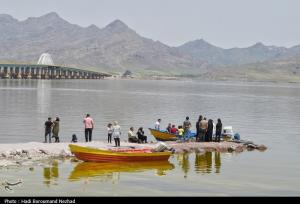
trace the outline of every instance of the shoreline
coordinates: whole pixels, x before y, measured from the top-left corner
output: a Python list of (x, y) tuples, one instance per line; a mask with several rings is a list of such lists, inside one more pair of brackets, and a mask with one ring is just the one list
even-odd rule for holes
[(111, 80), (151, 80), (155, 81), (155, 80), (180, 81), (196, 81), (215, 82), (236, 82), (255, 83), (260, 83), (281, 84), (300, 84), (300, 80), (295, 80), (297, 81), (291, 80), (277, 80), (271, 79), (267, 80), (257, 79), (250, 79), (244, 80), (236, 78), (226, 78), (206, 79), (208, 78), (193, 76), (195, 77), (179, 76), (140, 76), (124, 77), (117, 75), (112, 76), (114, 77), (107, 77), (104, 79)]
[[(95, 141), (87, 143), (49, 143), (31, 142), (27, 143), (7, 144), (0, 144), (0, 168), (4, 167), (26, 165), (32, 165), (36, 162), (40, 162), (45, 160), (54, 159), (58, 159), (75, 158), (70, 151), (68, 144), (74, 144), (84, 146), (94, 147), (102, 149), (113, 149), (115, 145), (111, 144), (107, 144), (106, 142), (98, 141)], [(185, 153), (189, 153), (194, 152), (199, 154), (203, 154), (206, 152), (219, 152), (224, 153), (228, 152), (231, 153), (233, 152), (240, 153), (244, 151), (250, 151), (255, 150), (264, 151), (268, 148), (263, 145), (255, 145), (252, 143), (245, 144), (241, 143), (229, 142), (222, 142), (218, 143), (214, 142), (164, 142), (168, 147), (173, 150), (175, 154)], [(144, 144), (130, 143), (122, 141), (120, 148), (125, 147), (146, 147), (155, 148), (160, 142), (148, 143)]]
[[(239, 83), (257, 83), (278, 84), (294, 84), (298, 85), (300, 84), (300, 80), (292, 81), (294, 80), (267, 80), (255, 79), (243, 80), (235, 78), (219, 79), (209, 79), (198, 77), (194, 77), (174, 76), (144, 76), (122, 77), (118, 75), (113, 76), (115, 77), (108, 77), (99, 80), (132, 80), (148, 81), (146, 80), (153, 81), (200, 81), (209, 83), (210, 82), (218, 82)], [(50, 81), (57, 80), (98, 80), (100, 79), (6, 79), (0, 78), (0, 80), (52, 80)]]

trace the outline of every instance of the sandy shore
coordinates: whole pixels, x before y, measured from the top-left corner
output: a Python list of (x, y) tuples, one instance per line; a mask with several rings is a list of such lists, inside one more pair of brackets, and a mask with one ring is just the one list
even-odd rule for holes
[[(38, 161), (54, 158), (68, 158), (73, 157), (68, 146), (71, 143), (47, 143), (32, 142), (28, 143), (8, 144), (0, 144), (0, 167), (11, 166), (26, 165), (30, 165)], [(183, 143), (175, 142), (165, 142), (166, 145), (176, 153), (192, 152), (203, 153), (208, 151), (229, 152), (242, 152), (247, 149), (250, 150), (256, 149), (264, 151), (267, 148), (263, 145), (249, 146), (239, 143), (229, 142), (214, 143), (216, 142), (203, 142), (199, 143), (193, 142), (187, 142)], [(113, 144), (107, 144), (106, 142), (98, 141), (94, 141), (89, 143), (75, 143), (78, 145), (93, 147), (104, 149), (114, 149)], [(160, 143), (137, 144), (121, 141), (121, 147), (149, 147), (154, 148)]]

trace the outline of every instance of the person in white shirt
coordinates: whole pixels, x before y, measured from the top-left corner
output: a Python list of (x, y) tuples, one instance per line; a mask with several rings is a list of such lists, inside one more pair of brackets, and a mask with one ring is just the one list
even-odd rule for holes
[(115, 141), (115, 145), (116, 147), (120, 147), (120, 141), (121, 131), (121, 127), (119, 126), (117, 121), (115, 121), (113, 126), (112, 129), (112, 134)]
[(155, 124), (155, 130), (160, 130), (160, 125), (161, 119), (158, 119)]
[(135, 134), (134, 132), (134, 128), (132, 127), (130, 127), (130, 130), (128, 132), (128, 142), (133, 143), (138, 143), (138, 139)]

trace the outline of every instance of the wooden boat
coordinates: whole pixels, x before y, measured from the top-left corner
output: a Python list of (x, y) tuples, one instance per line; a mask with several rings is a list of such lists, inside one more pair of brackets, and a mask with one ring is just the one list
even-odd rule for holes
[(112, 175), (113, 173), (130, 172), (141, 172), (151, 170), (155, 170), (157, 175), (164, 175), (165, 171), (174, 169), (174, 165), (168, 161), (151, 161), (149, 162), (108, 162), (104, 163), (94, 162), (81, 162), (76, 165), (73, 170), (69, 176), (69, 179), (75, 181), (73, 180), (78, 180), (83, 178), (96, 177), (100, 177)]
[(161, 141), (176, 141), (178, 138), (176, 134), (172, 134), (170, 133), (157, 130), (149, 128), (150, 132), (155, 138), (156, 140)]
[(148, 150), (140, 151), (140, 150), (135, 152), (133, 151), (128, 152), (124, 151), (103, 150), (93, 147), (86, 147), (70, 144), (69, 145), (71, 151), (79, 160), (97, 162), (130, 162), (151, 161), (167, 161), (172, 153), (170, 152), (152, 152)]

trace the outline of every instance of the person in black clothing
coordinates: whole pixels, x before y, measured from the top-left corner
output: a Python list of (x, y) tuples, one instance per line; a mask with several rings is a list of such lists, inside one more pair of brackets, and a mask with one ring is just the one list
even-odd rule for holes
[(218, 119), (218, 121), (216, 125), (216, 131), (215, 142), (220, 142), (220, 140), (222, 129), (222, 124), (221, 119)]
[(147, 136), (144, 135), (143, 127), (140, 127), (138, 130), (137, 134), (138, 138), (141, 143), (145, 143), (143, 142), (147, 143)]
[(52, 137), (55, 138), (55, 143), (59, 143), (60, 142), (59, 137), (59, 124), (60, 120), (59, 117), (55, 117), (57, 118), (53, 121), (52, 130)]
[(78, 140), (76, 134), (73, 134), (72, 137), (71, 143), (77, 143)]
[(112, 124), (110, 123), (109, 122), (107, 126), (108, 136), (108, 143), (112, 143)]
[(198, 121), (196, 123), (196, 141), (199, 142), (200, 140), (200, 123), (203, 118), (203, 117), (204, 116), (200, 115)]
[(166, 129), (168, 133), (171, 133), (171, 129), (172, 127), (171, 123), (169, 123), (167, 128)]
[(51, 143), (51, 135), (53, 123), (51, 120), (51, 117), (49, 117), (47, 121), (46, 121), (44, 125), (45, 125), (45, 143), (47, 143), (47, 136), (49, 136), (49, 143)]
[(211, 142), (212, 141), (213, 129), (213, 120), (211, 119), (209, 119), (208, 124), (207, 133), (206, 131), (205, 140), (207, 142)]

